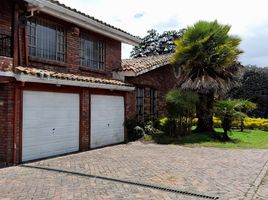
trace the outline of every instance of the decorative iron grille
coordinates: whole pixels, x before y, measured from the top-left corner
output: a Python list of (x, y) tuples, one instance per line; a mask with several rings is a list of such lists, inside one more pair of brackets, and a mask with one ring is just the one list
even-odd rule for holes
[(11, 56), (11, 36), (9, 35), (5, 35), (7, 34), (0, 33), (0, 56), (12, 57)]

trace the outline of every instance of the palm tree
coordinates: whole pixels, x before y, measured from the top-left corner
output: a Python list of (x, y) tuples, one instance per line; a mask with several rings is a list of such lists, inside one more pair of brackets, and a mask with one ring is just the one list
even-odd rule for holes
[[(239, 111), (245, 113), (248, 111), (255, 110), (257, 107), (258, 106), (254, 103), (248, 100), (240, 100), (239, 105)], [(243, 132), (244, 128), (244, 121), (245, 117), (241, 116), (239, 120), (240, 120), (240, 131)]]
[(253, 103), (247, 100), (223, 100), (216, 102), (216, 104), (214, 106), (215, 115), (220, 118), (222, 123), (222, 127), (224, 131), (223, 140), (225, 141), (230, 139), (228, 136), (228, 131), (230, 131), (232, 124), (233, 121), (237, 119), (238, 120), (240, 120), (247, 116), (245, 113), (247, 110), (251, 110), (256, 108), (256, 104)]
[(213, 106), (215, 97), (228, 91), (232, 87), (241, 71), (242, 66), (237, 61), (238, 56), (243, 52), (237, 48), (240, 43), (240, 38), (227, 34), (230, 30), (231, 26), (227, 25), (222, 25), (215, 21), (212, 22), (200, 21), (195, 24), (187, 28), (182, 36), (175, 41), (176, 47), (175, 53), (172, 59), (172, 63), (177, 67), (179, 74), (178, 86), (183, 89), (196, 91), (199, 95), (199, 102), (196, 113), (198, 120), (196, 131), (201, 132), (208, 131), (213, 133), (213, 123), (212, 119), (213, 111)]

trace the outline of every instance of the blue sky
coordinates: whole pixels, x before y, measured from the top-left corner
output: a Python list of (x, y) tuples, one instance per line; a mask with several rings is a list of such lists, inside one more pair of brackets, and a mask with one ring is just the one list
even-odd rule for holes
[[(268, 68), (268, 5), (267, 0), (201, 0), (167, 0), (163, 1), (147, 0), (61, 0), (59, 1), (71, 7), (79, 10), (133, 34), (142, 37), (146, 35), (147, 30), (154, 28), (160, 32), (167, 30), (178, 30), (186, 27), (194, 23), (199, 20), (213, 20), (217, 19), (220, 23), (228, 24), (232, 25), (231, 34), (237, 35), (243, 39), (240, 47), (245, 53), (238, 59), (244, 64), (250, 64)], [(132, 47), (128, 45), (123, 45), (122, 57), (127, 58)]]

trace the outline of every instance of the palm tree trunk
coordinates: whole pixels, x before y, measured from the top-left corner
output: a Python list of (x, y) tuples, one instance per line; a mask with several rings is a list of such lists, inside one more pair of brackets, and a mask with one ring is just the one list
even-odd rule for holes
[(197, 128), (193, 131), (198, 132), (215, 132), (213, 128), (213, 109), (214, 99), (214, 95), (213, 93), (205, 94), (200, 94), (199, 92), (199, 102), (197, 106), (196, 116), (198, 117)]

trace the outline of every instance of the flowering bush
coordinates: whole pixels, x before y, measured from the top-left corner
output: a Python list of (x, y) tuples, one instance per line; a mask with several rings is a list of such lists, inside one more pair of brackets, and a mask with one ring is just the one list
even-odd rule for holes
[[(268, 132), (268, 119), (262, 118), (255, 118), (245, 117), (244, 122), (244, 128), (247, 129), (252, 129), (267, 130)], [(213, 121), (215, 129), (216, 128), (220, 128), (221, 126), (221, 120), (219, 118), (215, 117), (213, 117)], [(232, 127), (235, 128), (240, 128), (240, 123), (242, 123), (238, 120), (236, 120), (232, 123)], [(196, 117), (193, 121), (194, 125), (196, 125), (198, 120)]]

